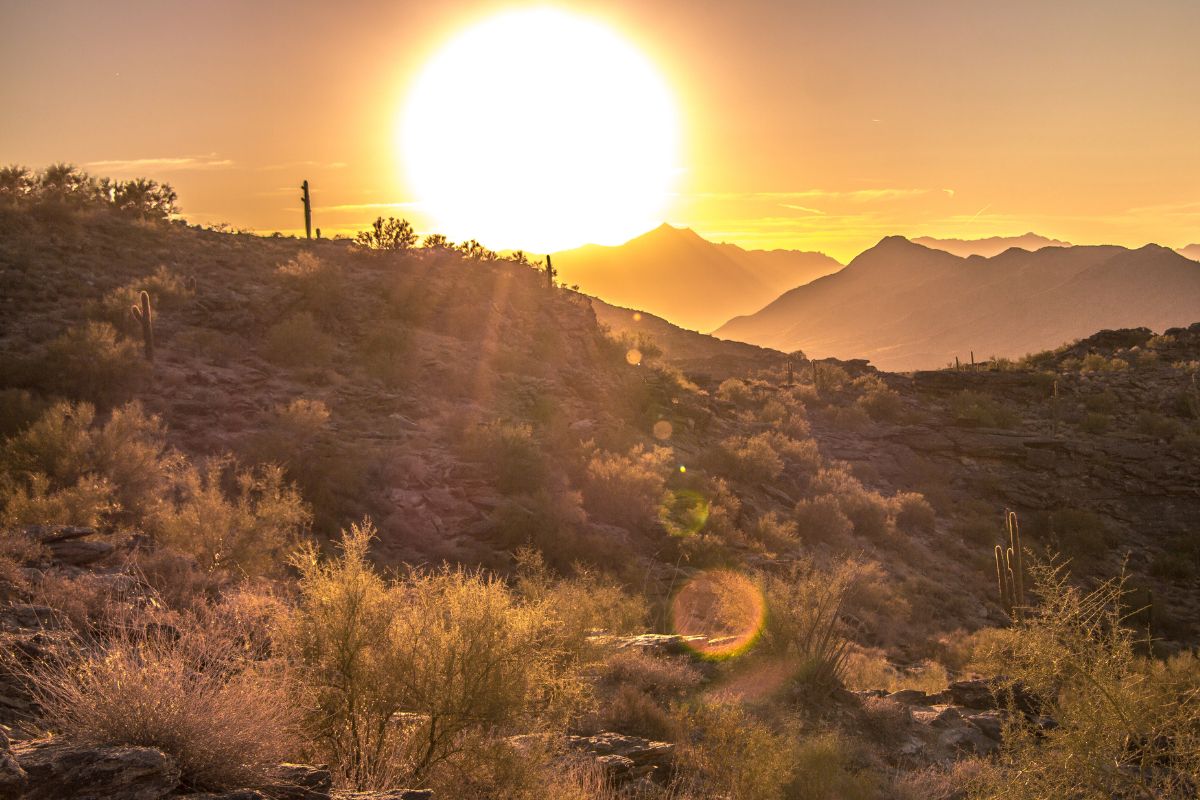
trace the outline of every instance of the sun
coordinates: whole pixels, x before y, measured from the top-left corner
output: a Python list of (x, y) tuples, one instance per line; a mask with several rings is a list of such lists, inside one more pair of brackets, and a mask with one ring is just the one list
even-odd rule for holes
[(617, 244), (661, 223), (678, 170), (679, 122), (674, 95), (657, 68), (633, 44), (599, 21), (554, 9), (540, 8), (502, 13), (459, 33), (426, 64), (412, 88), (398, 127), (400, 148), (411, 190), (441, 232), (456, 240), (474, 238), (493, 248), (551, 252), (588, 243)]

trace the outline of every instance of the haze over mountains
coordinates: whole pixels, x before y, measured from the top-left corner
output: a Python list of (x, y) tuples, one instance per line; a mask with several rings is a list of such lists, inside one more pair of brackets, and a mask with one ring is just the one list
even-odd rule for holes
[(1048, 238), (1031, 232), (1018, 236), (998, 236), (968, 240), (951, 238), (941, 239), (933, 237), (917, 237), (910, 239), (915, 243), (934, 249), (942, 250), (961, 257), (976, 255), (991, 257), (999, 254), (1013, 247), (1016, 247), (1033, 252), (1049, 246), (1070, 246), (1069, 242)]
[(1200, 261), (1200, 244), (1191, 244), (1177, 250), (1182, 255), (1193, 260)]
[(799, 349), (813, 357), (867, 358), (879, 368), (897, 371), (942, 367), (956, 358), (1003, 356), (1014, 357), (1054, 347), (1105, 328), (1146, 327), (1159, 331), (1200, 320), (1200, 264), (1162, 246), (1150, 245), (1134, 250), (1116, 246), (1047, 247), (1035, 252), (1014, 248), (989, 258), (979, 256), (961, 257), (894, 236), (859, 255), (843, 270), (787, 292), (757, 313), (732, 319), (714, 332), (717, 336), (787, 351)]
[(619, 306), (627, 306), (659, 315), (684, 328), (708, 332), (737, 315), (755, 312), (784, 292), (842, 268), (840, 263), (822, 253), (784, 250), (745, 250), (735, 245), (709, 242), (691, 230), (664, 225), (619, 246), (590, 245), (552, 255), (563, 283), (580, 285), (581, 290)]

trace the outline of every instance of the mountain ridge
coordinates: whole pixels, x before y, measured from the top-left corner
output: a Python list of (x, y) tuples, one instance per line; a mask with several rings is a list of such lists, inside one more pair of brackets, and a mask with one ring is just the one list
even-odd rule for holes
[(1134, 250), (1109, 244), (1046, 248), (1031, 252), (1012, 247), (993, 257), (961, 257), (892, 235), (853, 259), (844, 270), (792, 289), (753, 314), (735, 318), (714, 331), (714, 335), (787, 351), (799, 349), (817, 357), (867, 358), (882, 368), (897, 371), (939, 367), (973, 351), (980, 355), (1014, 357), (1056, 346), (1104, 328), (1145, 327), (1161, 330), (1200, 318), (1200, 267), (1170, 249), (1153, 244)]
[(710, 331), (733, 316), (757, 310), (784, 291), (840, 269), (841, 263), (822, 253), (787, 250), (747, 250), (733, 244), (711, 242), (689, 228), (678, 228), (665, 223), (618, 246), (591, 245), (551, 254), (562, 281), (615, 305), (641, 309), (693, 330)]

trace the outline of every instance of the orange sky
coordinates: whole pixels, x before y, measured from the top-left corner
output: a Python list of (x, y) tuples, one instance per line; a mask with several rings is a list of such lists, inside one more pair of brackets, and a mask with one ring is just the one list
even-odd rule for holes
[[(888, 234), (976, 237), (1035, 232), (1072, 241), (1180, 245), (1200, 240), (1200, 6), (1193, 0), (930, 1), (742, 2), (608, 0), (552, 4), (598, 17), (626, 35), (656, 63), (678, 95), (683, 115), (682, 175), (666, 218), (711, 238), (752, 246), (818, 249), (845, 260)], [(394, 140), (397, 113), (421, 64), (455, 31), (513, 2), (206, 2), (0, 2), (0, 161), (39, 166), (66, 159), (100, 175), (153, 177), (175, 185), (188, 220), (287, 233), (303, 227), (295, 188), (304, 177), (312, 181), (316, 220), (327, 232), (356, 229), (379, 213), (410, 217), (420, 230), (429, 225), (407, 189)], [(513, 109), (513, 119), (534, 126), (547, 109)]]

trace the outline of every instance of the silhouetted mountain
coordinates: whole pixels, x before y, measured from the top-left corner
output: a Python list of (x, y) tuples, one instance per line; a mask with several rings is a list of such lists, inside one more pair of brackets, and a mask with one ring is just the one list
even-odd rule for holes
[(991, 258), (976, 256), (965, 258), (890, 236), (854, 259), (844, 270), (789, 291), (756, 314), (733, 319), (714, 334), (785, 351), (801, 349), (813, 357), (867, 358), (882, 368), (892, 370), (940, 367), (958, 357), (1018, 356), (1054, 347), (1101, 329), (1145, 326), (1159, 331), (1200, 319), (1200, 265), (1166, 248), (1151, 244), (1136, 250), (1113, 246), (1053, 247), (1034, 252), (1013, 248)]
[(706, 332), (735, 315), (754, 312), (784, 291), (840, 269), (840, 263), (820, 253), (782, 250), (769, 251), (745, 250), (733, 244), (719, 244), (707, 241), (691, 230), (664, 225), (616, 247), (590, 245), (552, 255), (562, 280), (608, 302), (656, 313), (683, 327)]
[(916, 237), (910, 241), (931, 248), (945, 251), (961, 257), (975, 255), (990, 257), (997, 255), (1013, 247), (1017, 247), (1031, 252), (1053, 246), (1071, 246), (1069, 242), (1048, 238), (1031, 232), (1023, 235), (1007, 237), (998, 236), (971, 240), (949, 238), (945, 239), (930, 237)]
[(1177, 252), (1185, 257), (1193, 260), (1200, 261), (1200, 244), (1191, 244), (1177, 250)]

